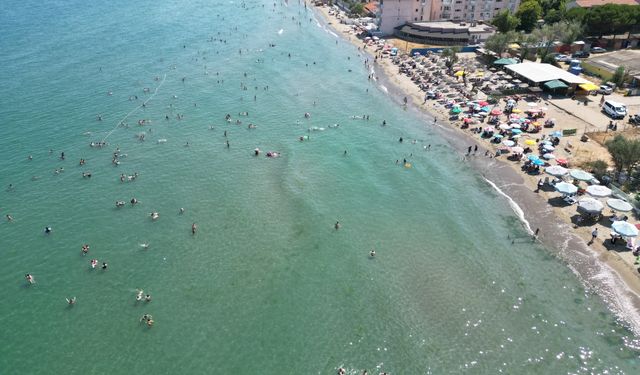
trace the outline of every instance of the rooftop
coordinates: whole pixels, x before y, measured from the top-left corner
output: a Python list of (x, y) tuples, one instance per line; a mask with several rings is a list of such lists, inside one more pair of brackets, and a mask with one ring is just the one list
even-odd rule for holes
[(619, 66), (623, 66), (629, 71), (630, 75), (636, 75), (640, 74), (640, 50), (632, 50), (622, 50), (596, 55), (592, 55), (587, 61), (587, 63), (603, 68), (609, 71), (615, 71)]
[(410, 23), (411, 27), (414, 28), (429, 32), (452, 33), (475, 33), (490, 32), (494, 30), (493, 26), (481, 23), (458, 22), (446, 21), (432, 21), (428, 22), (414, 22)]
[(533, 82), (538, 83), (550, 81), (558, 79), (571, 84), (578, 84), (589, 83), (589, 81), (562, 69), (556, 67), (550, 64), (543, 64), (531, 62), (522, 62), (524, 63), (508, 65), (505, 68)]
[(574, 2), (576, 6), (584, 8), (589, 8), (595, 6), (599, 6), (607, 4), (630, 5), (636, 5), (640, 4), (640, 0), (575, 0), (570, 3), (572, 6)]

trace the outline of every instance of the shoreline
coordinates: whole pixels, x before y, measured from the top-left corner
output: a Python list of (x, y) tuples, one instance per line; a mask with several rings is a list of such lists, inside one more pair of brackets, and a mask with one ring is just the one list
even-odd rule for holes
[[(536, 239), (553, 255), (562, 260), (582, 282), (586, 290), (597, 294), (620, 321), (636, 335), (640, 337), (640, 274), (631, 263), (615, 250), (607, 250), (600, 239), (590, 247), (586, 242), (590, 235), (591, 227), (574, 228), (571, 222), (571, 216), (560, 208), (551, 206), (547, 200), (556, 196), (555, 191), (534, 193), (539, 176), (524, 175), (520, 170), (520, 163), (500, 158), (490, 158), (476, 156), (469, 158), (468, 162), (496, 193), (506, 197), (512, 209), (530, 235), (534, 234), (533, 228), (540, 228), (540, 234)], [(407, 110), (412, 111), (426, 121), (422, 125), (436, 131), (454, 149), (463, 155), (468, 145), (477, 145), (480, 156), (487, 150), (495, 154), (495, 147), (463, 130), (448, 120), (448, 111), (438, 107), (432, 102), (422, 103), (423, 93), (407, 76), (396, 73), (398, 68), (389, 58), (382, 58), (375, 61), (360, 39), (346, 32), (351, 27), (340, 23), (336, 17), (328, 14), (328, 7), (309, 7), (323, 19), (326, 28), (330, 28), (337, 37), (358, 47), (360, 52), (368, 56), (377, 78), (373, 83), (385, 92), (391, 100), (402, 106), (400, 96), (406, 96), (409, 104)], [(607, 238), (603, 232), (600, 238)], [(508, 194), (503, 190), (508, 187)], [(434, 117), (438, 123), (433, 124)]]

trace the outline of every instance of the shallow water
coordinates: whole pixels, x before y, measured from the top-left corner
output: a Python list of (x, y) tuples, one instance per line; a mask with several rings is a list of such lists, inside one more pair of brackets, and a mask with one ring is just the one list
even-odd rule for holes
[[(401, 373), (632, 373), (640, 364), (638, 353), (624, 343), (633, 337), (551, 252), (532, 240), (506, 201), (421, 118), (400, 108), (370, 81), (356, 49), (337, 39), (296, 2), (285, 6), (268, 2), (159, 1), (87, 3), (81, 2), (2, 2), (0, 17), (3, 104), (0, 108), (1, 185), (15, 187), (0, 193), (0, 213), (13, 215), (14, 221), (0, 223), (1, 338), (0, 367), (5, 373), (211, 373), (332, 373), (341, 365), (354, 374), (364, 369)], [(255, 148), (282, 152), (278, 159), (252, 155)], [(136, 287), (154, 296), (151, 303), (135, 302)], [(92, 257), (109, 263), (108, 271), (89, 269)], [(116, 168), (110, 160), (117, 146), (127, 155)], [(156, 324), (150, 329), (138, 323), (144, 313), (152, 314)], [(139, 199), (136, 207), (115, 208), (115, 200)], [(140, 173), (136, 181), (120, 183), (119, 175)], [(102, 149), (88, 147), (90, 142), (105, 139), (110, 144)], [(29, 271), (38, 283), (26, 288), (23, 277)], [(76, 295), (78, 303), (69, 309), (63, 298)], [(85, 242), (92, 246), (85, 258), (79, 250)], [(147, 215), (154, 210), (161, 216), (153, 223)], [(137, 126), (138, 119), (151, 119), (151, 125)], [(157, 89), (144, 108), (134, 110)], [(194, 237), (189, 230), (195, 221), (199, 229)], [(91, 179), (81, 178), (81, 171), (92, 171)], [(130, 112), (126, 128), (117, 125)], [(50, 236), (41, 232), (46, 225), (54, 229)], [(351, 118), (369, 114), (369, 121)], [(135, 137), (146, 131), (144, 143)], [(401, 167), (405, 157), (412, 168)], [(138, 244), (149, 241), (148, 251)]]

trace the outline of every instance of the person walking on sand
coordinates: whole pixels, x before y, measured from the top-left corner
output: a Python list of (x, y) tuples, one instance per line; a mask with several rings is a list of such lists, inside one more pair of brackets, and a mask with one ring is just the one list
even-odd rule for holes
[(588, 243), (588, 245), (589, 245), (593, 244), (596, 239), (597, 239), (598, 235), (598, 229), (597, 227), (592, 231), (591, 235), (591, 239)]
[(542, 187), (543, 187), (544, 183), (542, 179), (539, 179), (537, 185), (537, 189), (534, 191), (537, 193), (539, 192)]

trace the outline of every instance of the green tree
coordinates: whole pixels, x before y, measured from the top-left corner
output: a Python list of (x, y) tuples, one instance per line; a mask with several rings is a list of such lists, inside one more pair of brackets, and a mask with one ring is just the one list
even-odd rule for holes
[(612, 158), (618, 173), (626, 171), (629, 176), (637, 165), (640, 161), (640, 140), (631, 140), (621, 135), (616, 135), (613, 139), (606, 141), (605, 144)]
[(614, 82), (619, 88), (624, 83), (626, 76), (626, 70), (624, 66), (619, 66), (615, 71), (613, 76), (612, 78), (612, 82)]
[(491, 23), (494, 27), (495, 26), (500, 33), (505, 33), (514, 30), (518, 26), (520, 22), (519, 18), (514, 15), (513, 16), (508, 8), (496, 14)]
[(584, 26), (580, 21), (576, 20), (570, 21), (564, 21), (560, 22), (560, 35), (559, 39), (562, 43), (567, 44), (571, 44), (580, 38), (583, 34), (584, 30)]
[(519, 18), (520, 22), (518, 29), (527, 32), (529, 32), (534, 29), (538, 20), (542, 17), (542, 8), (537, 0), (525, 0), (525, 2), (521, 3), (515, 15), (515, 16)]
[(442, 56), (445, 60), (445, 65), (449, 71), (451, 71), (453, 67), (458, 60), (458, 58), (457, 53), (460, 52), (460, 47), (455, 46), (455, 47), (448, 48), (443, 50), (442, 55)]
[(496, 33), (489, 37), (485, 42), (485, 48), (491, 51), (496, 53), (500, 58), (502, 54), (507, 48), (509, 44), (515, 40), (515, 38), (512, 38), (512, 33)]
[[(531, 48), (536, 46), (539, 42), (538, 38), (534, 34), (517, 33), (517, 38), (515, 39), (520, 46), (521, 46), (520, 51), (520, 56), (521, 62), (528, 58)], [(535, 58), (535, 52), (534, 55)]]
[(603, 160), (599, 159), (592, 161), (586, 163), (585, 165), (586, 169), (590, 170), (597, 179), (601, 179), (606, 174), (608, 167), (609, 167), (607, 162)]
[(360, 16), (364, 15), (365, 13), (364, 5), (361, 3), (353, 3), (350, 8), (350, 12), (353, 14)]

